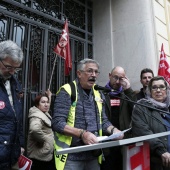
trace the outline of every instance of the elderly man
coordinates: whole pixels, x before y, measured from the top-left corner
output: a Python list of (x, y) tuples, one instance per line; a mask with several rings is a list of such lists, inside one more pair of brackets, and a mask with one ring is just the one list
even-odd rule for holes
[[(55, 132), (55, 149), (59, 149), (63, 148), (94, 144), (98, 142), (96, 135), (97, 136), (102, 136), (102, 131), (108, 134), (116, 133), (117, 132), (121, 132), (111, 124), (108, 120), (105, 114), (105, 109), (103, 106), (104, 99), (104, 95), (97, 90), (94, 89), (94, 84), (99, 74), (99, 64), (95, 60), (89, 59), (84, 59), (79, 62), (77, 69), (77, 79), (71, 83), (66, 85), (62, 86), (57, 94), (56, 99), (54, 105), (54, 111), (52, 121), (52, 127)], [(87, 151), (83, 152), (73, 153), (61, 155), (55, 155), (56, 164), (56, 168), (62, 170), (99, 170), (100, 168), (99, 163), (101, 163), (101, 156), (94, 155), (94, 151)], [(122, 139), (123, 137), (122, 135), (117, 139)]]
[(0, 43), (0, 144), (1, 142), (0, 149), (0, 169), (3, 170), (9, 170), (13, 169), (12, 167), (16, 164), (20, 155), (24, 150), (22, 147), (24, 146), (23, 130), (22, 125), (23, 119), (22, 102), (20, 92), (22, 91), (19, 83), (13, 74), (22, 69), (20, 68), (23, 58), (23, 53), (21, 49), (17, 44), (12, 41), (8, 40), (9, 41), (4, 41)]

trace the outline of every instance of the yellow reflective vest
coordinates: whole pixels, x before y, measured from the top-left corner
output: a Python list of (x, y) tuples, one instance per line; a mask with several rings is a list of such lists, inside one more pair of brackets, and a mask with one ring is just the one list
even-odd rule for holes
[[(54, 153), (56, 169), (59, 170), (64, 170), (64, 169), (68, 154), (63, 154), (59, 155), (55, 153), (57, 152), (55, 151), (67, 148), (69, 148), (71, 144), (72, 138), (71, 136), (66, 136), (66, 135), (55, 132), (54, 139), (55, 137), (54, 146)], [(75, 119), (75, 113), (77, 101), (77, 86), (76, 81), (73, 81), (75, 88), (76, 98), (75, 96), (75, 101), (73, 101), (70, 108), (68, 117), (67, 124), (68, 125), (72, 127), (74, 127)], [(102, 110), (102, 101), (101, 96), (99, 92), (93, 88), (93, 89), (95, 100), (97, 104), (98, 109), (100, 118), (100, 122), (99, 135), (102, 136), (102, 120), (101, 116)], [(70, 84), (66, 84), (62, 86), (57, 93), (58, 94), (63, 87), (71, 97), (72, 93), (72, 92)], [(100, 154), (99, 159), (99, 163), (103, 162), (102, 161), (102, 157)]]

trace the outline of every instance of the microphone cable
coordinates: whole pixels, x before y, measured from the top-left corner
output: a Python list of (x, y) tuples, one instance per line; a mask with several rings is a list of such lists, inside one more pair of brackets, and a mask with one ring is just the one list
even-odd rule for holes
[[(140, 105), (151, 109), (154, 110), (159, 111), (160, 114), (162, 115), (160, 116), (166, 117), (162, 114), (165, 113), (165, 114), (169, 114), (169, 112), (166, 112), (166, 111), (155, 108), (149, 106), (143, 105), (143, 104), (132, 101), (128, 96), (123, 93), (122, 93), (128, 100), (125, 101), (128, 101), (129, 100), (129, 102), (136, 103), (136, 105), (134, 105), (135, 107)], [(168, 126), (161, 122), (162, 121), (157, 118), (152, 116), (146, 112), (141, 109), (143, 108), (138, 107), (143, 113), (144, 111), (144, 115), (145, 114), (151, 118), (155, 120), (159, 123), (169, 128), (170, 128), (170, 126)], [(122, 100), (124, 100), (123, 97)], [(160, 112), (164, 112), (162, 113), (160, 113)]]
[[(139, 105), (143, 106), (144, 107), (150, 108), (150, 109), (158, 111), (161, 115), (162, 116), (164, 117), (165, 116), (161, 113), (168, 114), (169, 114), (169, 112), (159, 109), (149, 106), (147, 106), (143, 104), (136, 102), (132, 100), (126, 95), (123, 93), (113, 89), (115, 92), (118, 92), (125, 96), (127, 98), (123, 98), (115, 95), (110, 95), (116, 98), (118, 98), (125, 101), (130, 102), (136, 105), (136, 106)], [(161, 122), (159, 119), (152, 116), (145, 112), (143, 113), (147, 115), (161, 124), (169, 128), (170, 128), (170, 126), (168, 126)], [(111, 92), (111, 89), (110, 91), (106, 91), (105, 88), (104, 86), (103, 88), (99, 90), (104, 91), (103, 93), (105, 94)], [(143, 111), (140, 107), (138, 108), (142, 111)], [(99, 87), (102, 87), (100, 86), (96, 85)]]

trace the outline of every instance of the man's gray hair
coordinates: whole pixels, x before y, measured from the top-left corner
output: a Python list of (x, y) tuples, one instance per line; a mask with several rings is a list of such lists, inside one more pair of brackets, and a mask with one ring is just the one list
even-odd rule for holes
[(12, 59), (14, 62), (18, 63), (22, 63), (23, 59), (23, 52), (21, 48), (14, 42), (10, 40), (8, 40), (0, 42), (0, 60), (2, 60), (8, 57)]
[(90, 63), (95, 63), (97, 66), (99, 70), (99, 63), (96, 61), (92, 59), (86, 58), (80, 61), (79, 62), (77, 68), (77, 70), (83, 70), (85, 66), (85, 64)]

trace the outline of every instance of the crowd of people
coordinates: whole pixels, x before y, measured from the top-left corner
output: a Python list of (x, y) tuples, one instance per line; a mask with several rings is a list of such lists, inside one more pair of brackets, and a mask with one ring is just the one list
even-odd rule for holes
[[(92, 59), (85, 58), (80, 61), (77, 66), (77, 76), (75, 80), (60, 87), (55, 97), (54, 106), (52, 110), (52, 115), (49, 114), (52, 93), (49, 89), (44, 93), (37, 95), (34, 100), (34, 105), (29, 110), (28, 119), (29, 123), (28, 136), (27, 141), (24, 141), (23, 128), (23, 93), (21, 85), (14, 75), (17, 71), (21, 70), (21, 66), (23, 59), (23, 53), (20, 47), (13, 41), (9, 40), (0, 42), (0, 137), (0, 170), (10, 170), (19, 169), (17, 162), (19, 158), (22, 154), (27, 156), (32, 162), (32, 170), (38, 169), (47, 170), (123, 170), (123, 157), (122, 146), (112, 147), (105, 149), (101, 149), (65, 154), (57, 155), (55, 150), (73, 147), (91, 145), (98, 143), (98, 137), (118, 133), (126, 129), (131, 128), (131, 130), (112, 140), (119, 140), (169, 131), (170, 129), (170, 116), (169, 112), (170, 104), (170, 90), (169, 85), (162, 76), (154, 76), (153, 72), (150, 68), (146, 68), (141, 71), (140, 80), (143, 87), (137, 92), (133, 90), (124, 68), (117, 66), (112, 68), (105, 86), (104, 90), (95, 90), (94, 85), (100, 73), (100, 67), (98, 62)], [(150, 170), (166, 170), (170, 169), (170, 135), (147, 140), (150, 146)], [(27, 153), (24, 152), (26, 147)]]

